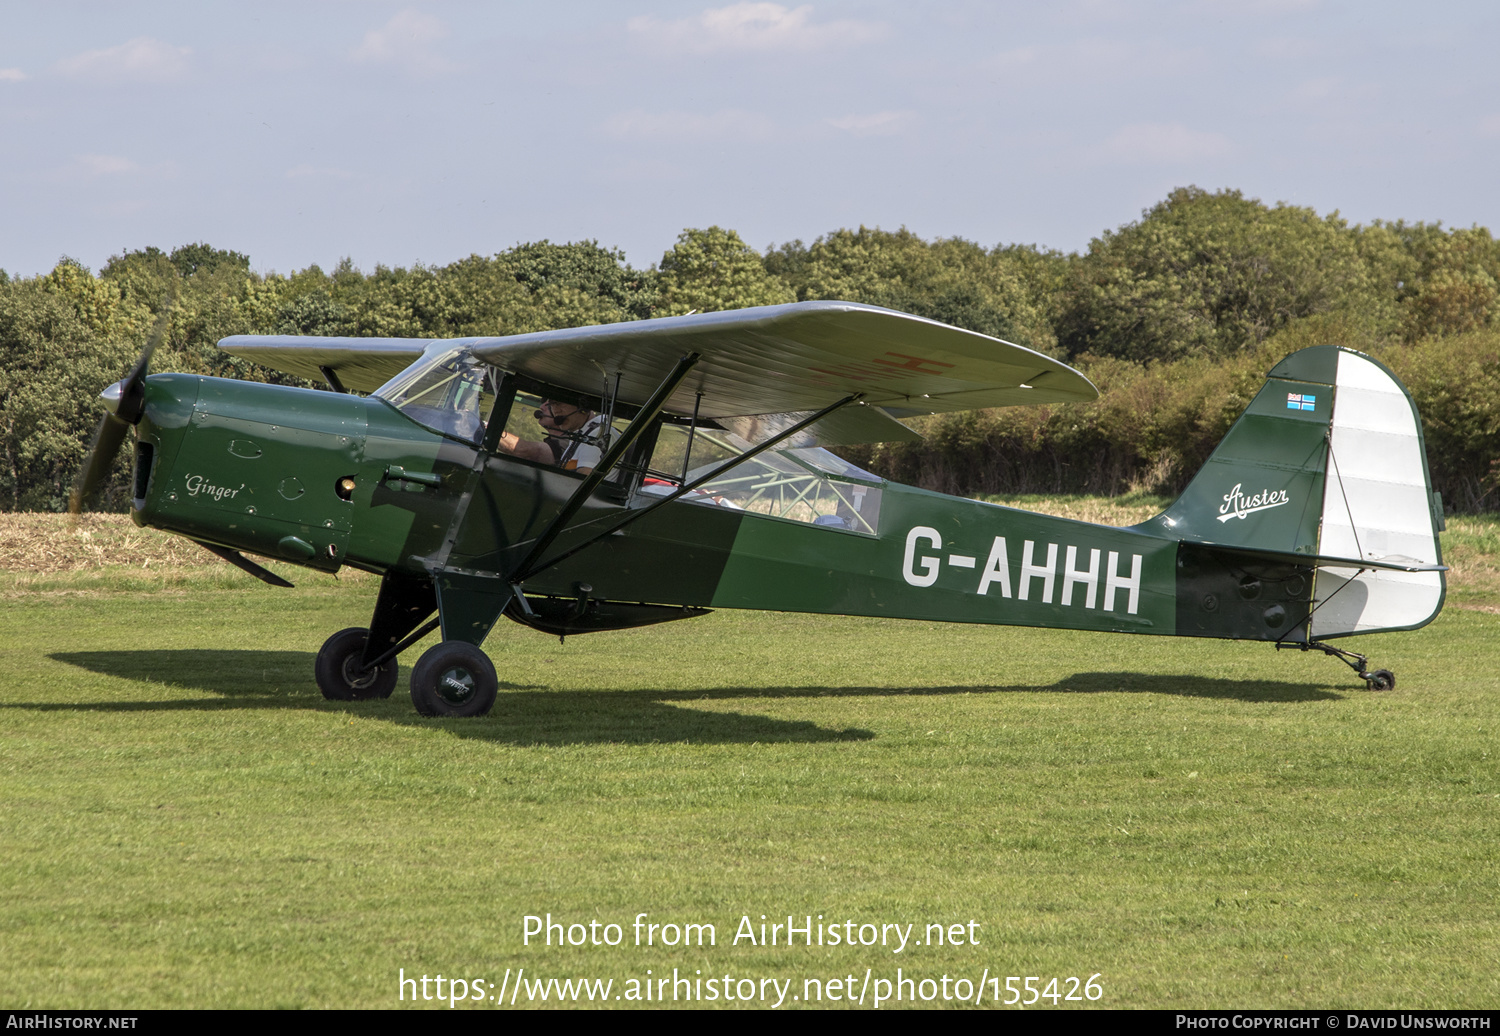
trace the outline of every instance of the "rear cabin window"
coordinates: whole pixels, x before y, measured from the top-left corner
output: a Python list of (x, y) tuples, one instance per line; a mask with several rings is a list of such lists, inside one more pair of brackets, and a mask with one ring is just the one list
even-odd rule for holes
[[(733, 508), (780, 519), (871, 535), (878, 534), (882, 479), (819, 447), (767, 451), (742, 463), (681, 499), (703, 505)], [(752, 445), (719, 431), (698, 430), (694, 436), (685, 479), (682, 467), (687, 445), (687, 429), (671, 425), (664, 426), (641, 492), (646, 495), (668, 495), (685, 482), (690, 483)]]

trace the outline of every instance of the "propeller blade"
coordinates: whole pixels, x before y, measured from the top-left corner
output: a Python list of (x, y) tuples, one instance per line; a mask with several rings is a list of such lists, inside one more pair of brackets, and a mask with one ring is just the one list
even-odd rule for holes
[(165, 336), (169, 324), (171, 297), (165, 300), (157, 320), (140, 355), (125, 379), (106, 390), (105, 397), (113, 412), (105, 414), (96, 431), (89, 455), (70, 495), (68, 513), (77, 515), (107, 477), (110, 469), (129, 428), (139, 422), (145, 407), (145, 380), (152, 355)]
[(117, 418), (130, 424), (138, 423), (144, 410), (145, 400), (144, 384), (151, 357), (165, 336), (170, 321), (170, 299), (163, 307), (143, 350), (128, 375), (119, 383), (121, 387), (120, 397), (114, 413)]
[(110, 414), (105, 414), (97, 428), (87, 460), (76, 481), (69, 502), (69, 513), (77, 515), (107, 477), (120, 447), (131, 425)]

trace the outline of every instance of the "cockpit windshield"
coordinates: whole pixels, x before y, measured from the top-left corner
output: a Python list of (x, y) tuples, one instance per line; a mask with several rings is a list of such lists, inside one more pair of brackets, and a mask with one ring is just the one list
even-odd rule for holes
[(494, 403), (495, 387), (493, 369), (474, 358), (465, 347), (432, 351), (375, 391), (374, 396), (388, 402), (417, 423), (446, 435), (476, 444), (482, 439), (486, 420)]

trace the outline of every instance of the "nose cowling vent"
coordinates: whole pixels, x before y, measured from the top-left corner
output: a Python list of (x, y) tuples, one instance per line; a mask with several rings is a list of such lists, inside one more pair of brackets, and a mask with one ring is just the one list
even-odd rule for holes
[(140, 439), (136, 445), (133, 478), (133, 506), (138, 510), (144, 507), (149, 488), (154, 458), (154, 444)]

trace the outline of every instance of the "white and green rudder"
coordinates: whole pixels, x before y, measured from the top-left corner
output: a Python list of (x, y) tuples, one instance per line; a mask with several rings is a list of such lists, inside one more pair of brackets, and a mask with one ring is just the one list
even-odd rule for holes
[(1274, 639), (1289, 645), (1379, 631), (1414, 629), (1430, 622), (1442, 608), (1445, 588), (1438, 533), (1442, 526), (1441, 500), (1432, 491), (1418, 414), (1408, 391), (1388, 368), (1364, 354), (1336, 346), (1318, 346), (1290, 355), (1271, 371), (1264, 386), (1177, 502), (1145, 526), (1180, 539), (1178, 582), (1178, 634)]

